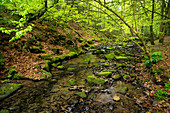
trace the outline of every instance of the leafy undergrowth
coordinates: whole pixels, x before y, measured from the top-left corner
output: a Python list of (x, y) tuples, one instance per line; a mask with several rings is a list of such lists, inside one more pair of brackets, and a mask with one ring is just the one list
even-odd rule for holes
[[(36, 21), (33, 30), (25, 35), (18, 40), (14, 42), (9, 43), (10, 36), (6, 34), (0, 33), (1, 37), (0, 42), (2, 43), (1, 46), (0, 52), (1, 52), (5, 59), (5, 65), (0, 70), (0, 77), (4, 79), (9, 78), (13, 75), (9, 76), (9, 72), (7, 69), (10, 67), (16, 69), (18, 75), (25, 75), (21, 77), (23, 78), (27, 78), (37, 80), (44, 79), (50, 77), (50, 74), (46, 71), (50, 71), (51, 67), (60, 64), (61, 60), (63, 60), (66, 58), (70, 58), (69, 56), (77, 55), (85, 51), (86, 51), (86, 49), (92, 45), (98, 44), (101, 39), (101, 38), (98, 37), (103, 37), (102, 35), (98, 36), (92, 31), (90, 30), (86, 30), (83, 28), (77, 25), (72, 23), (68, 24), (58, 24), (55, 22)], [(51, 63), (56, 63), (54, 64)]]
[[(137, 102), (137, 103), (142, 106), (146, 108), (149, 108), (151, 112), (166, 113), (168, 113), (170, 110), (169, 105), (170, 107), (170, 102), (169, 104), (170, 98), (169, 99), (170, 93), (170, 36), (166, 36), (168, 37), (165, 37), (165, 41), (164, 45), (156, 43), (158, 42), (156, 41), (155, 43), (157, 44), (153, 46), (148, 45), (150, 46), (150, 51), (151, 53), (160, 51), (163, 57), (162, 60), (153, 65), (152, 67), (148, 69), (144, 64), (141, 69), (142, 69), (140, 74), (143, 76), (138, 76), (138, 78), (143, 86), (148, 89), (146, 93), (147, 97), (139, 97), (137, 98), (141, 101)], [(146, 72), (142, 71), (144, 70), (148, 70)]]

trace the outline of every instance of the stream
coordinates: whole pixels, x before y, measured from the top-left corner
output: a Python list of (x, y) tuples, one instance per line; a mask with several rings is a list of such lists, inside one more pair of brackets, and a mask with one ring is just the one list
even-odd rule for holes
[[(145, 97), (145, 89), (139, 85), (139, 81), (134, 78), (139, 75), (140, 70), (136, 70), (135, 65), (140, 62), (137, 55), (135, 53), (139, 52), (139, 49), (133, 46), (127, 44), (126, 46), (118, 45), (107, 45), (98, 47), (94, 49), (90, 49), (87, 53), (79, 55), (78, 57), (62, 62), (63, 69), (54, 68), (51, 72), (53, 77), (47, 80), (38, 81), (28, 80), (20, 80), (20, 82), (23, 82), (23, 87), (17, 91), (12, 95), (0, 102), (0, 109), (8, 109), (12, 113), (67, 113), (122, 113), (143, 113), (147, 111), (147, 108), (143, 108), (140, 104), (140, 97)], [(99, 78), (104, 78), (106, 82), (103, 84), (96, 84), (87, 82), (87, 77), (92, 75)], [(114, 58), (112, 59), (107, 59), (105, 55), (109, 54), (113, 52), (118, 55), (125, 56), (129, 55), (131, 59), (125, 59), (119, 60)], [(101, 72), (113, 72), (109, 77), (100, 76), (97, 74)], [(68, 81), (71, 79), (75, 79), (75, 83), (71, 85)], [(84, 91), (85, 97), (76, 93)], [(130, 52), (132, 54), (126, 54)]]

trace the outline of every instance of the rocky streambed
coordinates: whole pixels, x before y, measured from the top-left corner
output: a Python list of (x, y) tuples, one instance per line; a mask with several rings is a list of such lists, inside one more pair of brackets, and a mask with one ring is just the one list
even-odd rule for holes
[(51, 74), (52, 72), (53, 77), (47, 80), (37, 81), (27, 80), (23, 80), (23, 87), (18, 90), (12, 95), (5, 99), (0, 102), (0, 110), (7, 110), (14, 113), (24, 112), (26, 113), (30, 112), (31, 113), (59, 113), (57, 112), (70, 113), (70, 112), (77, 113), (85, 112), (94, 113), (99, 113), (103, 112), (110, 113), (114, 112), (117, 113), (129, 112), (136, 113), (141, 113), (146, 112), (147, 108), (143, 108), (139, 105), (143, 102), (139, 98), (147, 98), (144, 92), (146, 92), (144, 88), (140, 86), (141, 83), (137, 76), (140, 76), (140, 69), (135, 67), (140, 62), (140, 58), (137, 54), (140, 50), (131, 44), (121, 45), (123, 44), (117, 44), (113, 45), (106, 45), (99, 47), (95, 48), (91, 48), (86, 54), (82, 54), (75, 58), (65, 61), (63, 61), (61, 65), (57, 67), (52, 69)]

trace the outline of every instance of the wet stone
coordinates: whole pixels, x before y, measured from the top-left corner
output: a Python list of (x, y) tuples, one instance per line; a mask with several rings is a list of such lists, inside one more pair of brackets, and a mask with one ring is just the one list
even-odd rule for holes
[(113, 98), (113, 100), (118, 102), (119, 100), (120, 102), (120, 97), (115, 95)]

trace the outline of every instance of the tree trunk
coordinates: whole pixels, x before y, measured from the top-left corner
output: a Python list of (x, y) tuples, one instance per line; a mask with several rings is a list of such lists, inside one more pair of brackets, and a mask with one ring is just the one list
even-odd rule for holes
[(99, 1), (93, 0), (98, 3), (102, 6), (104, 7), (111, 12), (117, 16), (127, 27), (129, 27), (130, 30), (136, 34), (136, 35), (142, 43), (144, 47), (143, 47), (142, 51), (143, 49), (144, 53), (148, 56), (149, 60), (151, 57), (147, 48), (142, 38), (130, 25), (121, 17), (114, 11), (105, 5), (104, 5)]
[(154, 33), (153, 30), (153, 26), (154, 12), (154, 0), (152, 0), (152, 15), (151, 19), (150, 32), (150, 40), (152, 45), (156, 44), (154, 42), (154, 35), (153, 37)]
[[(163, 34), (160, 40), (159, 40), (163, 45), (164, 43), (164, 38), (166, 30), (166, 29), (168, 22), (166, 22), (164, 27)], [(170, 5), (169, 7), (168, 10), (169, 8), (168, 13), (168, 18), (170, 14)]]
[[(159, 43), (162, 43), (161, 39), (162, 39), (163, 26), (163, 22), (162, 21), (160, 25), (159, 40)], [(163, 16), (165, 3), (165, 0), (162, 0), (162, 4), (161, 13), (162, 14), (161, 19), (163, 21)]]

